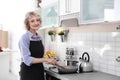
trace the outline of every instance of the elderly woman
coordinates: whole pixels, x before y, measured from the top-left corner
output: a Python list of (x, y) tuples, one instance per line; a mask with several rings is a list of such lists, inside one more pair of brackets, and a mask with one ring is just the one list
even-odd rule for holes
[(36, 14), (38, 13), (33, 12), (29, 12), (26, 14), (25, 21), (24, 20), (26, 28), (27, 29), (26, 33), (22, 36), (19, 42), (19, 47), (21, 54), (21, 58), (22, 62), (20, 66), (21, 67), (20, 72), (20, 80), (44, 80), (44, 71), (43, 62), (51, 64), (57, 64), (57, 61), (53, 58), (43, 58), (44, 50), (44, 46), (43, 46), (41, 37), (37, 32), (37, 31), (40, 27), (42, 22), (41, 19), (40, 15)]

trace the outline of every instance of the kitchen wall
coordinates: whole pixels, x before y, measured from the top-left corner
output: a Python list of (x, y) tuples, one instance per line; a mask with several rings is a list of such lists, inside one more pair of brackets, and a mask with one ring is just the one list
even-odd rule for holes
[[(109, 28), (107, 33), (107, 31), (104, 31), (104, 29), (98, 32), (99, 28), (97, 29), (98, 26), (103, 26), (107, 27), (107, 28), (116, 26), (117, 25), (106, 24), (104, 25), (100, 24), (94, 25), (84, 25), (84, 27), (83, 32), (81, 29), (77, 28), (69, 28), (69, 31), (68, 38), (67, 42), (61, 42), (60, 37), (61, 36), (56, 35), (55, 37), (55, 41), (52, 42), (49, 35), (47, 33), (49, 29), (46, 29), (45, 32), (45, 50), (52, 50), (56, 51), (57, 55), (59, 56), (61, 60), (64, 60), (65, 58), (66, 47), (71, 47), (75, 48), (75, 56), (77, 56), (77, 60), (80, 57), (83, 52), (88, 52), (90, 56), (92, 62), (94, 66), (94, 69), (100, 71), (116, 75), (120, 76), (120, 63), (119, 63), (115, 60), (119, 55), (120, 57), (120, 33), (119, 31), (115, 32), (115, 31), (113, 32), (109, 31)], [(89, 26), (94, 26), (96, 27), (96, 31), (95, 28), (91, 28), (90, 31), (85, 29), (89, 28)], [(59, 30), (59, 28), (55, 29), (58, 30)], [(83, 26), (82, 24), (81, 28)]]
[(0, 23), (2, 26), (2, 30), (8, 31), (8, 40), (9, 38), (8, 44), (8, 48), (12, 49), (13, 50), (18, 50), (18, 42), (21, 35), (25, 32), (24, 25), (24, 20), (25, 14), (29, 11), (35, 10), (35, 0), (18, 0), (20, 1), (12, 0), (2, 0), (0, 3), (0, 8), (1, 12), (0, 15), (1, 13), (0, 18)]

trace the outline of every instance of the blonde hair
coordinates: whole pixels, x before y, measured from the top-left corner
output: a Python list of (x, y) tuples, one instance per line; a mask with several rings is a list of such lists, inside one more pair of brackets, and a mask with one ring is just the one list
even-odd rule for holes
[(29, 19), (31, 16), (39, 16), (40, 20), (40, 24), (42, 22), (41, 17), (40, 15), (33, 11), (29, 12), (28, 12), (25, 17), (24, 23), (27, 30), (30, 30)]

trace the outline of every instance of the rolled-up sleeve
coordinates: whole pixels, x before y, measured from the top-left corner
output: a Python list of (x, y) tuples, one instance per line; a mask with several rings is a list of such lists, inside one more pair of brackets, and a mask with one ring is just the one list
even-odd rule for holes
[(29, 43), (30, 45), (29, 38), (25, 35), (23, 35), (19, 42), (19, 47), (21, 55), (21, 58), (24, 63), (28, 66), (30, 66), (32, 62), (34, 59), (34, 57), (32, 57), (29, 49)]

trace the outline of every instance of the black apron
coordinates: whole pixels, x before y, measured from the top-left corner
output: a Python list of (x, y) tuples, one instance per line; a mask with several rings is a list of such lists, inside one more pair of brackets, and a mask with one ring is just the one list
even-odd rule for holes
[[(21, 65), (20, 76), (20, 80), (45, 80), (44, 77), (44, 68), (42, 63), (32, 64), (30, 65), (32, 66), (28, 66), (22, 62)], [(29, 48), (31, 53), (31, 57), (32, 56), (36, 58), (42, 58), (44, 53), (44, 48), (41, 40), (39, 41), (30, 41), (30, 45)]]

